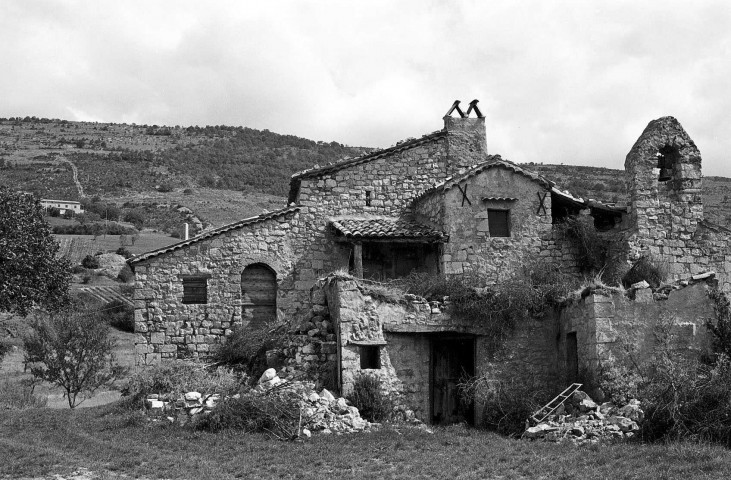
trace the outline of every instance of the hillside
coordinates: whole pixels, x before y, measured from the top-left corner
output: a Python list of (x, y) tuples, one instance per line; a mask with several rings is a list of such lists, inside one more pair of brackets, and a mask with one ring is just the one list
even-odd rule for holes
[[(291, 174), (297, 171), (365, 153), (370, 148), (345, 146), (336, 142), (318, 142), (290, 135), (284, 135), (242, 127), (215, 126), (191, 127), (80, 122), (25, 117), (0, 120), (0, 183), (31, 192), (45, 198), (79, 199), (79, 189), (74, 181), (74, 168), (80, 186), (88, 197), (97, 196), (119, 205), (134, 202), (185, 205), (207, 225), (217, 226), (284, 205)], [(576, 195), (611, 202), (626, 201), (626, 182), (621, 170), (563, 165), (530, 164), (524, 166), (546, 176)], [(704, 182), (704, 197), (707, 219), (723, 225), (731, 225), (731, 179), (720, 177), (705, 177)], [(172, 233), (172, 228), (167, 224), (162, 229)]]

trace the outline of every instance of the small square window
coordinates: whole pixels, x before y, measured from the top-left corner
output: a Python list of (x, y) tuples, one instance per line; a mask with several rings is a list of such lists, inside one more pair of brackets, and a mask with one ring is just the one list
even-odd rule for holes
[(182, 304), (207, 304), (207, 277), (188, 277), (183, 279), (183, 295)]
[(381, 369), (380, 352), (380, 346), (360, 346), (360, 369)]
[(508, 210), (488, 209), (488, 216), (489, 232), (491, 237), (510, 237), (510, 211)]

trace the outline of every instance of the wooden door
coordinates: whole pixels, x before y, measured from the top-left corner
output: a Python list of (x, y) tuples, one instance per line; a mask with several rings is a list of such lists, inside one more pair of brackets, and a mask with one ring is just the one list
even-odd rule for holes
[(263, 264), (252, 264), (243, 271), (241, 277), (242, 311), (242, 316), (245, 324), (247, 323), (253, 327), (262, 327), (268, 323), (273, 322), (276, 318), (276, 307), (277, 285), (275, 272), (270, 268)]
[(432, 361), (431, 384), (432, 424), (449, 424), (465, 421), (472, 425), (474, 418), (474, 404), (460, 396), (459, 383), (463, 380), (474, 375), (474, 338), (457, 338), (451, 339), (435, 338), (432, 343)]

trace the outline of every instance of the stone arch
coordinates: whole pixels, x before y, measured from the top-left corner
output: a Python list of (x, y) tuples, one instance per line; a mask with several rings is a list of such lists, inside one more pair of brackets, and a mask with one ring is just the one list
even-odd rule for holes
[(258, 262), (247, 265), (241, 273), (241, 283), (242, 319), (244, 323), (255, 328), (263, 327), (277, 319), (277, 272), (266, 263)]

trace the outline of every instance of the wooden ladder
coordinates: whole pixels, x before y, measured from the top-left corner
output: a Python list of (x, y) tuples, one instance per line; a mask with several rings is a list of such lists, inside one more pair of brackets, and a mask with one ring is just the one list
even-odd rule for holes
[(580, 388), (584, 384), (578, 383), (573, 383), (557, 396), (554, 398), (544, 406), (535, 412), (531, 417), (532, 420), (537, 423), (541, 423), (549, 416)]

